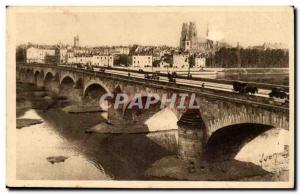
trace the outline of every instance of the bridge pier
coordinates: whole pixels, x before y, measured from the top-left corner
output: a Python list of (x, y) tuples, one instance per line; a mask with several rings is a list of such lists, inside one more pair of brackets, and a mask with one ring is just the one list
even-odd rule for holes
[(49, 84), (49, 85), (45, 87), (56, 94), (60, 93), (59, 92), (59, 81), (56, 81), (54, 78)]
[(36, 83), (35, 83), (37, 87), (43, 87), (44, 85), (44, 83), (43, 76), (37, 76)]
[(114, 121), (119, 121), (119, 122), (124, 120), (125, 122), (125, 119), (123, 117), (123, 112), (122, 107), (118, 107), (118, 109), (116, 109), (115, 110), (114, 105), (113, 102), (108, 110), (108, 121), (114, 123)]
[(19, 77), (19, 81), (27, 83), (25, 82), (27, 82), (25, 73), (21, 72), (20, 71)]
[(34, 77), (30, 76), (32, 77), (27, 78), (28, 83), (30, 83), (34, 84)]
[(55, 93), (56, 92), (62, 96), (68, 97), (67, 98), (71, 101), (77, 103), (83, 104), (85, 103), (83, 98), (82, 95), (82, 91), (81, 89), (67, 88), (60, 88), (57, 92), (57, 88), (56, 90), (54, 85), (53, 88), (55, 89)]
[(189, 167), (197, 167), (203, 159), (204, 139), (204, 134), (206, 130), (204, 123), (200, 115), (199, 111), (189, 111), (185, 113), (184, 113), (180, 119), (177, 123), (178, 127), (178, 157), (189, 164)]

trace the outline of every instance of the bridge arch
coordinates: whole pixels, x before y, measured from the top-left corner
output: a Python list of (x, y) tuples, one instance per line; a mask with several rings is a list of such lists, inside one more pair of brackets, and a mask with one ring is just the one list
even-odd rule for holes
[(207, 141), (205, 148), (204, 156), (207, 160), (212, 161), (221, 161), (234, 159), (235, 157), (244, 146), (252, 140), (268, 130), (274, 129), (274, 126), (265, 124), (253, 123), (241, 123), (239, 124), (235, 124), (223, 127), (213, 132)]
[[(149, 131), (164, 130), (178, 129), (177, 123), (180, 116), (177, 110), (168, 108), (166, 107), (161, 107), (162, 103), (159, 98), (157, 102), (156, 102), (152, 104), (146, 105), (147, 98), (149, 100), (155, 100), (156, 96), (149, 94), (150, 95), (138, 96), (137, 98), (137, 96), (128, 101), (122, 108), (122, 112), (123, 119), (127, 121), (131, 121), (135, 123), (143, 124), (144, 126), (148, 128)], [(141, 103), (141, 105), (134, 104), (134, 106), (133, 107), (131, 103)], [(161, 118), (165, 118), (165, 122), (161, 122)]]
[(110, 92), (108, 89), (102, 82), (98, 81), (90, 81), (84, 85), (83, 94), (83, 99), (84, 103), (88, 104), (89, 105), (94, 105), (98, 106), (99, 104), (100, 97), (105, 94)]
[(222, 128), (229, 127), (233, 125), (237, 125), (245, 123), (259, 124), (272, 126), (289, 130), (289, 120), (288, 115), (282, 114), (273, 114), (272, 112), (266, 111), (258, 111), (255, 113), (251, 112), (247, 113), (241, 113), (228, 115), (224, 115), (224, 116), (215, 120), (210, 120), (208, 123), (208, 134), (206, 135), (210, 136), (216, 131)]
[(30, 74), (32, 70), (30, 69), (26, 69), (26, 74), (29, 75)]
[(45, 75), (44, 80), (48, 74), (51, 73), (53, 77), (56, 75), (56, 71), (53, 70), (49, 68), (45, 70), (45, 72), (44, 77)]
[(50, 84), (54, 79), (54, 74), (51, 72), (47, 72), (44, 79), (44, 85), (46, 86)]
[[(165, 107), (161, 107), (162, 101), (161, 103), (160, 98), (155, 104), (146, 105), (146, 100), (155, 100), (155, 96), (151, 95), (144, 95), (146, 96), (141, 96), (133, 98), (126, 104), (123, 107), (123, 120), (130, 121), (134, 123), (138, 126), (136, 130), (145, 130), (150, 131), (171, 130), (178, 129), (177, 123), (178, 121), (178, 116), (175, 110)], [(137, 105), (132, 106), (131, 103), (141, 103), (141, 105)], [(164, 119), (164, 122), (161, 120)]]
[(34, 68), (33, 72), (35, 76), (38, 72), (39, 75), (43, 70), (39, 68)]
[(60, 76), (59, 83), (61, 85), (64, 79), (67, 78), (71, 78), (74, 83), (76, 82), (76, 78), (72, 75), (74, 74), (66, 73), (64, 73)]
[(42, 70), (35, 70), (34, 73), (34, 82), (40, 86), (40, 82), (43, 83), (44, 79), (44, 71)]
[[(148, 95), (146, 96), (141, 96), (135, 97), (127, 102), (123, 107), (123, 116), (125, 119), (129, 119), (133, 117), (134, 115), (139, 116), (143, 114), (148, 113), (146, 117), (143, 119), (147, 119), (149, 117), (150, 117), (157, 112), (160, 111), (161, 102), (160, 100), (157, 102), (153, 104), (149, 105), (149, 108), (146, 107), (146, 103), (147, 99), (152, 100), (154, 100), (155, 96)], [(135, 103), (139, 103), (140, 100), (142, 108), (137, 105), (132, 105)]]
[(35, 70), (34, 73), (34, 81), (36, 82), (38, 78), (39, 74), (40, 76), (40, 71)]
[(48, 80), (47, 79), (49, 80), (50, 77), (51, 79), (54, 78), (54, 74), (51, 72), (47, 72), (46, 71), (44, 80)]
[(104, 93), (110, 93), (110, 91), (103, 82), (96, 80), (91, 80), (84, 84), (83, 95), (86, 96), (87, 94), (87, 89), (91, 87), (92, 86), (96, 86), (96, 87), (100, 86), (98, 87), (102, 89), (106, 92)]
[(68, 76), (64, 76), (61, 80), (60, 85), (60, 87), (67, 87), (65, 86), (69, 87), (69, 88), (74, 86), (75, 82), (75, 81), (72, 77)]

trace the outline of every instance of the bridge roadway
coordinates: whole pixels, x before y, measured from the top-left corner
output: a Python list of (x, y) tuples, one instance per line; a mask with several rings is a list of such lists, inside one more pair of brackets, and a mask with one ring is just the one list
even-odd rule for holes
[[(224, 99), (224, 100), (242, 103), (260, 107), (261, 106), (271, 109), (279, 109), (284, 112), (289, 111), (289, 104), (275, 104), (273, 99), (272, 99), (267, 95), (271, 90), (258, 88), (258, 94), (250, 95), (244, 95), (234, 92), (231, 84), (226, 84), (203, 81), (191, 80), (179, 78), (176, 79), (176, 83), (169, 83), (168, 78), (164, 76), (160, 76), (160, 80), (149, 80), (144, 78), (144, 73), (134, 72), (130, 72), (130, 76), (128, 76), (128, 71), (125, 72), (121, 70), (110, 69), (106, 69), (104, 73), (96, 69), (92, 70), (82, 69), (70, 67), (59, 65), (31, 64), (18, 64), (18, 66), (36, 67), (53, 68), (60, 70), (74, 71), (80, 73), (84, 73), (90, 75), (99, 76), (99, 77), (103, 76), (111, 79), (115, 79), (134, 82), (160, 88), (162, 87), (164, 88), (173, 89), (174, 91), (191, 92), (216, 98), (217, 99)], [(202, 83), (206, 84), (203, 89)]]
[[(202, 87), (203, 82), (205, 88), (220, 90), (230, 92), (234, 92), (231, 84), (224, 84), (211, 82), (205, 81), (192, 80), (180, 78), (176, 78), (176, 83), (189, 86)], [(253, 95), (263, 97), (269, 98), (269, 95), (268, 95), (271, 91), (272, 90), (264, 89), (260, 89), (257, 91), (259, 92)], [(106, 72), (109, 73), (121, 75), (126, 76), (128, 76), (128, 72), (126, 72), (119, 70), (111, 70), (107, 69)], [(144, 74), (138, 73), (130, 73), (132, 77), (145, 79), (144, 78)], [(167, 77), (165, 76), (159, 76), (159, 81), (165, 82), (169, 82)]]
[[(188, 80), (192, 80), (196, 81), (214, 83), (227, 84), (231, 86), (235, 80), (222, 79), (208, 78), (212, 75), (210, 73), (214, 72), (217, 73), (217, 69), (213, 68), (212, 67), (212, 71), (210, 67), (210, 69), (206, 69), (202, 71), (192, 71), (191, 69), (191, 73), (193, 77)], [(247, 81), (247, 83), (257, 87), (257, 88), (270, 90), (275, 87), (281, 88), (283, 90), (287, 92), (289, 92), (289, 86), (285, 85), (279, 85), (264, 83), (255, 82), (251, 82)], [(146, 69), (142, 69), (143, 71), (144, 72), (139, 72), (139, 70), (130, 68), (120, 67), (110, 67), (109, 69), (111, 70), (115, 70), (121, 72), (128, 72), (133, 73), (144, 74), (153, 72), (153, 70)], [(177, 70), (177, 79), (180, 78), (186, 80), (186, 78), (188, 71), (184, 70), (183, 71), (179, 70)], [(163, 70), (165, 71), (159, 71), (159, 75), (165, 77), (167, 76), (167, 70)], [(92, 66), (94, 67), (99, 69), (100, 68), (96, 66)], [(100, 67), (102, 68), (106, 68), (107, 70), (107, 67)], [(169, 70), (172, 72), (175, 70)], [(234, 69), (236, 68), (231, 68)], [(218, 69), (221, 70), (223, 69)]]

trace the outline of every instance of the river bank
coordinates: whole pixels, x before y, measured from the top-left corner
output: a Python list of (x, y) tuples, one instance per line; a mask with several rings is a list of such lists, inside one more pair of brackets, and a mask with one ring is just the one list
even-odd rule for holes
[(228, 68), (217, 71), (216, 79), (237, 80), (249, 82), (268, 83), (268, 84), (283, 85), (288, 86), (289, 84), (289, 69), (287, 68)]

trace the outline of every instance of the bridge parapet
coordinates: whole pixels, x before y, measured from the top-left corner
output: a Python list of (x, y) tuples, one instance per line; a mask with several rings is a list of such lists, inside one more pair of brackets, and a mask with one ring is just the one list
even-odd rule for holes
[(50, 68), (55, 69), (58, 71), (62, 71), (66, 73), (70, 72), (84, 76), (96, 77), (113, 80), (115, 81), (129, 83), (137, 85), (142, 85), (149, 88), (154, 88), (158, 89), (171, 90), (176, 93), (184, 92), (191, 93), (195, 93), (200, 96), (208, 97), (214, 99), (220, 99), (224, 101), (232, 102), (236, 102), (242, 104), (247, 104), (251, 106), (258, 107), (271, 110), (273, 109), (282, 111), (288, 113), (289, 109), (288, 105), (276, 105), (272, 104), (272, 101), (268, 98), (258, 96), (250, 95), (242, 95), (237, 93), (212, 89), (208, 88), (204, 88), (179, 84), (166, 82), (162, 82), (154, 80), (147, 80), (140, 78), (133, 77), (129, 77), (124, 75), (118, 75), (102, 72), (96, 72), (82, 69), (78, 69), (66, 67), (50, 65), (39, 65), (23, 64), (22, 67), (30, 67), (35, 69), (35, 71), (40, 71), (45, 68), (48, 69)]

